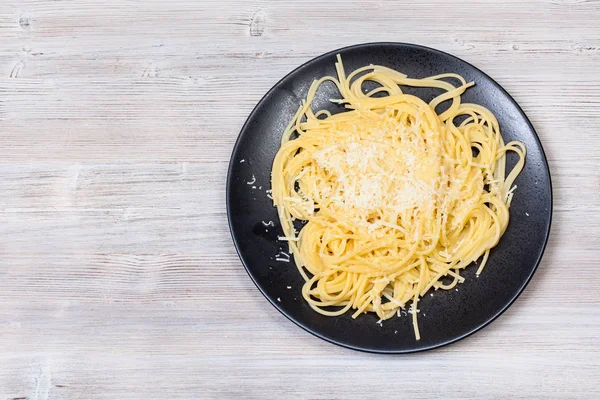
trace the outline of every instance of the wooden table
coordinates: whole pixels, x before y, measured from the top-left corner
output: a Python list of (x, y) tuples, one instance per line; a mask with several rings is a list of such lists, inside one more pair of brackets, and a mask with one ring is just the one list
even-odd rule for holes
[[(3, 1), (0, 14), (0, 399), (45, 399), (350, 398), (513, 398), (600, 398), (600, 261), (600, 2), (590, 0), (426, 1), (199, 1), (33, 1)], [(489, 73), (515, 97), (535, 125), (549, 159), (554, 184), (555, 208), (551, 239), (539, 271), (520, 299), (492, 325), (462, 342), (434, 351), (406, 356), (381, 356), (346, 350), (317, 339), (289, 322), (262, 297), (242, 267), (229, 236), (225, 207), (225, 179), (230, 153), (244, 120), (262, 95), (292, 68), (324, 52), (347, 45), (370, 41), (402, 41), (427, 45), (455, 54)]]

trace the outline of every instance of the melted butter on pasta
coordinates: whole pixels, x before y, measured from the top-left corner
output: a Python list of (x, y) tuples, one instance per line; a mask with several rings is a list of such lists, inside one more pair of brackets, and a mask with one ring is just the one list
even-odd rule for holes
[[(455, 73), (413, 80), (394, 70), (380, 66), (364, 66), (346, 77), (341, 59), (338, 55), (337, 78), (329, 76), (312, 83), (305, 101), (284, 133), (272, 170), (272, 194), (282, 227), (299, 271), (306, 281), (302, 291), (305, 300), (319, 313), (332, 316), (340, 315), (351, 309), (355, 318), (363, 312), (375, 312), (381, 320), (389, 319), (410, 303), (416, 339), (420, 338), (417, 320), (417, 302), (431, 288), (449, 290), (464, 280), (460, 271), (482, 256), (477, 275), (483, 270), (490, 250), (496, 245), (507, 226), (509, 218), (508, 208), (514, 192), (513, 182), (524, 165), (525, 147), (519, 142), (504, 144), (497, 121), (490, 111), (478, 105), (461, 103), (461, 96), (471, 84)], [(317, 89), (327, 80), (336, 85), (343, 98), (334, 101), (345, 105), (348, 111), (332, 115), (326, 111), (315, 112), (311, 107)], [(415, 96), (402, 93), (401, 86), (431, 87), (441, 89), (443, 93), (428, 103)], [(520, 159), (507, 177), (505, 171), (507, 150), (515, 152)], [(380, 87), (368, 93), (363, 92), (364, 81), (376, 82)], [(307, 222), (297, 236), (293, 226), (294, 219)], [(437, 113), (436, 107), (445, 100), (451, 103), (445, 112)], [(448, 83), (450, 79), (459, 82), (458, 87)]]

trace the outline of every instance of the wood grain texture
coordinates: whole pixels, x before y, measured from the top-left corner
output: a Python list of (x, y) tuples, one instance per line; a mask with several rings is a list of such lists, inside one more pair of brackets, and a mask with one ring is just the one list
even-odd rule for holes
[[(193, 1), (22, 1), (2, 1), (0, 14), (0, 400), (264, 398), (427, 398), (474, 399), (485, 398), (596, 399), (600, 397), (600, 302), (597, 292), (600, 275), (600, 124), (600, 2), (591, 0), (427, 1)], [(539, 271), (520, 299), (491, 326), (463, 341), (437, 351), (398, 357), (363, 354), (339, 348), (312, 337), (288, 321), (263, 299), (243, 270), (229, 237), (225, 208), (225, 178), (230, 153), (245, 118), (266, 91), (294, 67), (322, 53), (342, 46), (369, 41), (402, 41), (427, 45), (455, 54), (489, 73), (514, 96), (533, 122), (549, 158), (554, 187), (555, 211), (551, 240)]]

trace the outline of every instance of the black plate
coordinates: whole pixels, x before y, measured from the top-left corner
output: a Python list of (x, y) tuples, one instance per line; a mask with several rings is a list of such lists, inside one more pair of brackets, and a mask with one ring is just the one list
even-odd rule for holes
[[(252, 112), (241, 131), (230, 161), (227, 186), (227, 209), (233, 240), (246, 270), (265, 297), (282, 313), (299, 326), (319, 337), (342, 346), (359, 350), (384, 353), (404, 353), (436, 348), (463, 338), (487, 325), (511, 305), (529, 282), (539, 263), (549, 235), (552, 209), (552, 192), (548, 165), (540, 142), (531, 124), (519, 106), (501, 86), (475, 67), (449, 54), (417, 45), (396, 43), (370, 43), (339, 49), (313, 59), (287, 75), (268, 92)], [(325, 317), (312, 310), (302, 298), (301, 287), (304, 282), (293, 263), (277, 262), (274, 257), (278, 252), (287, 250), (287, 246), (276, 238), (282, 234), (275, 209), (265, 192), (270, 186), (270, 173), (273, 159), (279, 147), (282, 133), (300, 104), (313, 80), (326, 75), (335, 75), (334, 62), (337, 53), (342, 56), (347, 73), (368, 64), (378, 64), (390, 67), (417, 78), (448, 72), (454, 72), (477, 84), (463, 95), (463, 101), (477, 103), (490, 109), (498, 119), (505, 141), (520, 140), (527, 148), (526, 166), (516, 181), (518, 187), (512, 202), (510, 223), (498, 246), (491, 251), (488, 264), (480, 277), (475, 277), (476, 267), (472, 265), (465, 270), (466, 281), (457, 290), (432, 292), (419, 301), (419, 322), (421, 340), (415, 341), (410, 316), (395, 317), (378, 326), (375, 314), (364, 314), (353, 320), (349, 312), (339, 317)], [(337, 96), (332, 87), (322, 88), (316, 99), (316, 109), (323, 107), (335, 113), (341, 109), (326, 100)], [(406, 91), (428, 101), (436, 95), (433, 90), (411, 89)], [(276, 227), (265, 227), (262, 222), (274, 221)], [(511, 167), (515, 160), (509, 156), (508, 162)]]

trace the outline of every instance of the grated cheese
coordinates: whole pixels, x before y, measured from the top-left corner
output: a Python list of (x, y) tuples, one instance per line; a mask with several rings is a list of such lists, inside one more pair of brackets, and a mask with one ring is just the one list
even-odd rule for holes
[[(440, 175), (449, 175), (437, 173), (441, 169), (439, 153), (435, 146), (427, 145), (418, 138), (424, 135), (400, 127), (396, 127), (397, 132), (388, 127), (379, 127), (372, 132), (371, 139), (354, 138), (348, 133), (349, 141), (337, 142), (324, 147), (314, 153), (313, 157), (318, 167), (325, 169), (334, 179), (335, 185), (329, 183), (317, 188), (322, 198), (327, 199), (331, 210), (350, 212), (354, 217), (352, 222), (360, 227), (367, 228), (370, 234), (385, 227), (409, 233), (398, 224), (380, 219), (372, 220), (371, 215), (374, 210), (383, 209), (385, 214), (397, 215), (412, 209), (432, 209), (437, 198), (441, 193)], [(399, 135), (401, 139), (393, 151), (386, 142), (393, 135)], [(431, 137), (438, 134), (428, 131), (425, 135)], [(345, 171), (352, 171), (352, 176), (347, 175)]]
[(275, 259), (277, 261), (285, 262), (289, 263), (291, 255), (282, 251), (281, 251), (276, 254)]
[(297, 241), (300, 239), (296, 237), (290, 237), (280, 236), (279, 235), (278, 240), (283, 241)]

